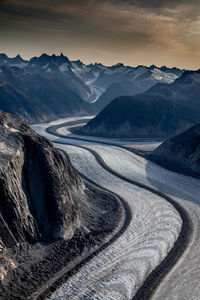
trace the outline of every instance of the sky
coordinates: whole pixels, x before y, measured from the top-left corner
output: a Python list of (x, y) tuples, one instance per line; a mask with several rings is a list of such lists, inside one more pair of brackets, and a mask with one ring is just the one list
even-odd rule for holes
[(170, 67), (174, 66), (189, 69), (200, 69), (200, 0), (127, 0), (123, 1), (113, 0), (19, 0), (0, 0), (0, 52), (12, 57), (18, 54), (27, 59), (34, 56), (38, 56), (43, 53), (52, 54), (62, 53), (72, 60), (80, 59), (85, 63), (100, 62), (106, 65), (111, 65), (119, 62), (133, 66), (154, 64), (158, 66), (166, 65)]

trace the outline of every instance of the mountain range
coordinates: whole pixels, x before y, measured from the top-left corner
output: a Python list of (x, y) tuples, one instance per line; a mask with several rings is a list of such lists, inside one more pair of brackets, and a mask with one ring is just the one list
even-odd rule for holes
[(120, 97), (114, 100), (107, 106), (93, 119), (86, 125), (79, 130), (82, 134), (93, 135), (108, 137), (127, 137), (166, 138), (172, 136), (188, 128), (192, 125), (200, 121), (200, 101), (199, 97), (200, 93), (200, 70), (196, 71), (186, 71), (171, 84), (161, 83), (156, 84), (144, 93), (133, 96), (126, 96)]
[(111, 67), (111, 70), (105, 70), (101, 72), (96, 82), (102, 87), (106, 88), (105, 92), (101, 95), (95, 103), (97, 109), (101, 110), (107, 105), (114, 99), (120, 96), (130, 96), (142, 93), (146, 91), (153, 86), (158, 83), (165, 83), (169, 84), (173, 82), (184, 73), (182, 72), (184, 71), (176, 68), (171, 68), (163, 67), (159, 68), (153, 65), (149, 67), (141, 66), (134, 68), (130, 67), (126, 67), (121, 64)]
[(0, 109), (4, 111), (12, 113), (29, 123), (40, 122), (71, 115), (95, 114), (107, 105), (110, 101), (119, 96), (124, 95), (134, 95), (145, 91), (152, 86), (159, 82), (164, 83), (171, 83), (179, 77), (184, 71), (179, 69), (163, 67), (159, 68), (155, 66), (147, 67), (143, 66), (133, 67), (118, 64), (111, 66), (105, 66), (99, 63), (91, 64), (86, 65), (79, 60), (75, 61), (71, 61), (61, 53), (60, 56), (43, 54), (39, 57), (34, 57), (29, 60), (25, 60), (19, 55), (13, 58), (9, 58), (6, 54), (0, 54)]

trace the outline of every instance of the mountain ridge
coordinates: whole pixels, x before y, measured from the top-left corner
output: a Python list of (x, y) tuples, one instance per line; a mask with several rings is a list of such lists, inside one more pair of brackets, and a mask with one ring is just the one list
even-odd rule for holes
[[(153, 65), (149, 67), (140, 65), (136, 67), (126, 66), (120, 63), (110, 66), (105, 66), (101, 63), (85, 64), (79, 60), (75, 61), (71, 61), (61, 53), (60, 55), (42, 53), (42, 55), (33, 57), (29, 60), (25, 60), (19, 55), (13, 58), (9, 58), (6, 54), (0, 54), (0, 83), (1, 87), (0, 96), (0, 109), (14, 114), (29, 123), (47, 122), (57, 118), (76, 115), (93, 115), (101, 110), (115, 98), (119, 96), (140, 94), (144, 92), (159, 82), (170, 83), (174, 82), (184, 71), (177, 68), (168, 68), (164, 66), (160, 68)], [(7, 82), (7, 86), (3, 86), (3, 82)]]
[(166, 138), (175, 135), (188, 128), (192, 125), (200, 121), (200, 102), (199, 98), (200, 90), (200, 71), (185, 71), (182, 76), (174, 81), (172, 84), (160, 83), (156, 84), (144, 93), (133, 96), (125, 96), (117, 98), (105, 107), (95, 118), (91, 120), (83, 127), (78, 130), (81, 134), (102, 136), (107, 137), (135, 137)]

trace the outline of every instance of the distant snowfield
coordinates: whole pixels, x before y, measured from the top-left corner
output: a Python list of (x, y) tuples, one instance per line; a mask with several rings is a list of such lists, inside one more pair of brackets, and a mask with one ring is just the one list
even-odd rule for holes
[[(92, 150), (99, 154), (110, 168), (121, 175), (154, 188), (170, 196), (184, 207), (190, 216), (193, 228), (192, 235), (188, 246), (181, 258), (162, 282), (154, 294), (153, 299), (199, 299), (200, 289), (200, 239), (199, 235), (200, 225), (200, 184), (199, 180), (168, 171), (138, 156), (118, 147), (120, 141), (116, 141), (116, 146), (102, 144), (106, 139), (93, 138), (89, 141), (75, 140), (77, 136), (69, 134), (66, 124), (58, 133), (71, 137), (58, 137), (47, 133), (45, 129), (50, 126), (79, 120), (84, 121), (83, 117), (78, 118), (70, 118), (54, 121), (48, 124), (38, 124), (32, 126), (37, 132), (60, 144), (55, 144), (55, 146), (67, 152), (74, 167), (80, 172), (103, 187), (121, 196), (128, 204), (132, 213), (132, 219), (126, 231), (113, 243), (85, 265), (53, 294), (50, 299), (92, 299), (111, 300), (131, 299), (149, 274), (168, 254), (179, 234), (182, 223), (180, 216), (173, 206), (164, 199), (144, 189), (138, 187), (113, 175), (98, 164), (95, 158), (87, 149)], [(127, 144), (143, 149), (155, 147), (157, 143), (133, 142)], [(80, 146), (87, 148), (83, 150)]]

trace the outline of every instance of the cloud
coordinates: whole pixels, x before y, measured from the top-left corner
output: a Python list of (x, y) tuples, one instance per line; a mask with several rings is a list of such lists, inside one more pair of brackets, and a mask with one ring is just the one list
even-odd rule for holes
[[(119, 58), (120, 54), (130, 58), (134, 56), (139, 58), (143, 53), (145, 61), (148, 61), (146, 57), (148, 54), (149, 60), (153, 60), (153, 54), (158, 62), (164, 58), (174, 63), (177, 57), (183, 60), (183, 57), (188, 57), (193, 54), (197, 59), (200, 42), (200, 17), (200, 0), (172, 0), (161, 1), (155, 0), (127, 0), (123, 1), (101, 0), (37, 0), (33, 1), (29, 0), (2, 0), (0, 3), (0, 27), (1, 36), (5, 36), (13, 32), (19, 37), (24, 39), (30, 34), (35, 37), (35, 44), (43, 39), (52, 40), (52, 44), (58, 41), (63, 48), (66, 40), (66, 49), (72, 49), (72, 47), (81, 47), (85, 49), (93, 49), (95, 58), (96, 58), (98, 50), (105, 59), (110, 59), (113, 53), (113, 58)], [(90, 56), (92, 56), (91, 50), (89, 50)]]

